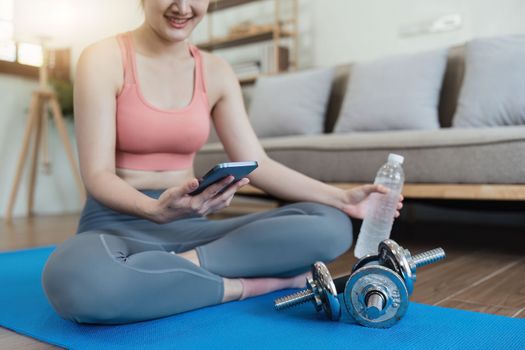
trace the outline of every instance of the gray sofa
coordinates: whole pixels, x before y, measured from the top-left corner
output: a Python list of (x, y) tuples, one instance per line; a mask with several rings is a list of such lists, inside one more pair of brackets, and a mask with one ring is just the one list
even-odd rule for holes
[[(404, 167), (406, 176), (405, 197), (421, 198), (520, 200), (525, 200), (525, 125), (476, 128), (451, 128), (452, 122), (465, 71), (465, 45), (449, 49), (439, 100), (439, 122), (441, 127), (436, 130), (408, 130), (338, 133), (334, 133), (334, 126), (341, 110), (348, 80), (351, 76), (352, 64), (337, 66), (334, 78), (325, 117), (324, 133), (315, 135), (301, 135), (261, 138), (261, 142), (270, 157), (292, 168), (319, 180), (344, 187), (373, 181), (376, 171), (390, 152), (405, 155)], [(197, 175), (203, 174), (216, 163), (228, 160), (219, 142), (209, 142), (198, 154), (194, 162)], [(243, 193), (250, 194), (259, 193), (255, 188), (246, 188)]]

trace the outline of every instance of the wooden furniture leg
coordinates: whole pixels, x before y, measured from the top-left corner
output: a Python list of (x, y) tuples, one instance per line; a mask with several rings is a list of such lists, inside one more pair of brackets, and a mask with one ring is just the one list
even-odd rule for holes
[(18, 160), (17, 169), (15, 177), (13, 186), (11, 191), (7, 208), (5, 215), (5, 223), (9, 225), (12, 221), (12, 213), (16, 199), (18, 188), (20, 184), (23, 169), (28, 151), (30, 143), (30, 138), (38, 115), (37, 111), (38, 107), (38, 103), (39, 97), (37, 92), (34, 92), (32, 95), (30, 106), (28, 114), (28, 118), (24, 135), (22, 144), (23, 146)]
[(52, 95), (50, 98), (50, 103), (53, 116), (56, 125), (63, 143), (76, 180), (82, 202), (84, 202), (86, 197), (85, 191), (77, 165), (73, 153), (72, 146), (67, 135), (67, 131), (64, 123), (62, 113), (56, 95)]
[(49, 119), (49, 112), (47, 107), (44, 111), (44, 115), (42, 129), (41, 149), (43, 166), (43, 170), (46, 175), (51, 175), (51, 163), (49, 157), (48, 133), (49, 127), (48, 129)]
[(22, 144), (22, 150), (18, 161), (16, 174), (6, 210), (4, 224), (12, 224), (12, 214), (16, 199), (17, 194), (29, 149), (33, 132), (35, 132), (32, 159), (28, 197), (28, 216), (32, 216), (34, 203), (34, 193), (36, 185), (37, 166), (41, 142), (44, 143), (42, 147), (46, 148), (45, 162), (44, 166), (49, 167), (49, 162), (47, 159), (47, 135), (42, 135), (47, 132), (47, 106), (51, 108), (52, 115), (72, 169), (80, 193), (81, 201), (84, 202), (86, 198), (86, 193), (73, 153), (73, 148), (68, 136), (58, 100), (55, 93), (48, 91), (35, 91), (32, 95), (25, 132)]
[(32, 160), (30, 174), (30, 180), (28, 194), (27, 210), (28, 216), (32, 216), (33, 214), (35, 185), (38, 160), (40, 148), (40, 141), (42, 136), (43, 130), (42, 126), (43, 120), (42, 120), (45, 116), (43, 112), (46, 107), (45, 98), (44, 100), (40, 95), (37, 99), (37, 103), (35, 121), (35, 127)]

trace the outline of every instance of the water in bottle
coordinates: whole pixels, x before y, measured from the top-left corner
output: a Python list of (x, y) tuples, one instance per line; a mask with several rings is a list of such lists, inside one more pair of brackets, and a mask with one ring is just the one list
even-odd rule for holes
[(378, 254), (378, 246), (381, 241), (389, 238), (393, 223), (397, 205), (404, 181), (404, 173), (401, 166), (405, 157), (395, 154), (390, 153), (388, 157), (388, 161), (378, 170), (374, 183), (375, 184), (383, 185), (391, 190), (386, 194), (374, 193), (370, 195), (369, 204), (358, 237), (354, 253), (357, 259), (369, 254)]

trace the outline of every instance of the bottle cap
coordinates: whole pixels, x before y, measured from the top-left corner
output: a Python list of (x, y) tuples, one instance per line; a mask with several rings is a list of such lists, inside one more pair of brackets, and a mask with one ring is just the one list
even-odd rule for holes
[(400, 164), (403, 164), (404, 160), (404, 157), (400, 155), (392, 153), (390, 153), (388, 157), (388, 161), (391, 161), (396, 162)]

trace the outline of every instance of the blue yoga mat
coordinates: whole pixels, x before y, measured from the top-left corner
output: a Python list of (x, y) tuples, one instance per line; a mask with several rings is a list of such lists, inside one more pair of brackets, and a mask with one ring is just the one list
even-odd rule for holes
[(391, 329), (371, 329), (354, 324), (347, 319), (339, 323), (327, 321), (321, 314), (315, 313), (312, 305), (306, 304), (279, 313), (273, 310), (273, 299), (292, 291), (284, 291), (243, 301), (214, 306), (157, 320), (117, 326), (85, 326), (61, 319), (53, 310), (44, 296), (40, 281), (40, 275), (45, 262), (54, 247), (47, 247), (0, 254), (0, 325), (23, 334), (70, 349), (293, 349), (425, 349), (525, 349), (525, 320), (411, 303), (405, 317)]

